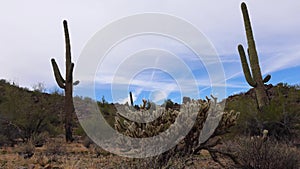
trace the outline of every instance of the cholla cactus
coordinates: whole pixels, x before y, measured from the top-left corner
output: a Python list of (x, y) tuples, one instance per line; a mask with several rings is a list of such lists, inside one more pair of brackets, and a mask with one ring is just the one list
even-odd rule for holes
[[(134, 110), (126, 107), (122, 113), (119, 112), (115, 119), (115, 129), (127, 136), (137, 138), (144, 138), (158, 135), (167, 130), (172, 128), (173, 132), (180, 133), (182, 129), (189, 125), (193, 124), (191, 129), (181, 140), (175, 147), (159, 156), (158, 159), (159, 166), (166, 164), (171, 156), (176, 154), (182, 156), (196, 154), (202, 149), (206, 149), (208, 150), (219, 143), (219, 139), (213, 139), (228, 132), (228, 129), (235, 124), (239, 114), (233, 111), (227, 112), (223, 112), (220, 105), (216, 103), (216, 99), (209, 100), (192, 100), (191, 103), (186, 103), (181, 105), (180, 111), (172, 110), (171, 109), (165, 110), (165, 108), (154, 105), (151, 105), (151, 109), (147, 110), (142, 110), (138, 113), (134, 112)], [(207, 133), (201, 130), (205, 128), (206, 132), (211, 132), (206, 140), (202, 141), (200, 138), (205, 138)], [(141, 117), (148, 119), (150, 117), (149, 122), (142, 121)], [(171, 130), (170, 132), (165, 135), (171, 134)], [(199, 112), (193, 114), (192, 112)], [(124, 117), (125, 114), (128, 117)], [(134, 119), (132, 121), (128, 119)], [(165, 141), (164, 139), (159, 141)]]

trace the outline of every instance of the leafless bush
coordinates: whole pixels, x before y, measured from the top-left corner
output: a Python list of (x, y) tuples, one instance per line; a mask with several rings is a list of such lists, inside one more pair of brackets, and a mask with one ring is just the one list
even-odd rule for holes
[(238, 159), (239, 163), (236, 167), (238, 168), (247, 169), (298, 169), (300, 166), (300, 156), (299, 151), (295, 148), (288, 145), (289, 144), (279, 142), (269, 138), (265, 138), (257, 136), (249, 138), (244, 137), (239, 139), (230, 145), (231, 149), (235, 154)]

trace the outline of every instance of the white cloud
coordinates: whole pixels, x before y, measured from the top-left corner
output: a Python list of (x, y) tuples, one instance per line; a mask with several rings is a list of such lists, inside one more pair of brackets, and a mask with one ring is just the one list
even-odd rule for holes
[(262, 60), (263, 73), (270, 73), (282, 70), (288, 68), (297, 67), (295, 66), (300, 66), (300, 45), (298, 46), (289, 48), (288, 50), (277, 51), (276, 53), (270, 53), (266, 54), (263, 61)]
[[(62, 19), (68, 19), (72, 46), (73, 61), (76, 62), (85, 44), (95, 33), (106, 25), (120, 18), (134, 14), (148, 12), (158, 12), (177, 16), (189, 22), (198, 28), (214, 45), (224, 64), (231, 64), (235, 66), (227, 66), (225, 71), (227, 79), (243, 76), (236, 47), (240, 43), (245, 45), (246, 40), (240, 8), (240, 0), (225, 1), (209, 0), (202, 1), (194, 0), (186, 2), (177, 0), (155, 1), (138, 0), (126, 1), (100, 1), (94, 0), (86, 2), (66, 0), (62, 1), (55, 0), (42, 2), (33, 0), (23, 1), (11, 0), (3, 2), (0, 7), (0, 22), (2, 26), (0, 32), (0, 78), (17, 81), (20, 85), (30, 87), (38, 82), (45, 82), (47, 87), (56, 86), (53, 76), (50, 60), (53, 56), (57, 61), (62, 72), (64, 72), (64, 41), (62, 25)], [(300, 1), (274, 1), (268, 0), (255, 2), (248, 0), (247, 2), (257, 45), (263, 73), (270, 73), (299, 65), (300, 61), (300, 43), (299, 39), (300, 33), (300, 23), (294, 19), (300, 15)], [(195, 69), (203, 69), (203, 65), (199, 64), (192, 65), (194, 57), (183, 47), (172, 41), (160, 38), (155, 40), (138, 39), (135, 43), (128, 44), (110, 59), (104, 67), (101, 75), (95, 79), (104, 83), (112, 83), (112, 73), (118, 65), (118, 59), (122, 58), (121, 54), (131, 54), (135, 51), (149, 47), (164, 49), (191, 61), (190, 68)], [(175, 69), (179, 66), (166, 61), (159, 63), (179, 74), (180, 70)], [(205, 75), (204, 79), (199, 78), (197, 83), (203, 86), (209, 86), (210, 82)], [(118, 83), (124, 83), (129, 79), (120, 74)], [(149, 84), (139, 81), (134, 82), (140, 86)], [(168, 87), (167, 84), (156, 82), (163, 87)], [(243, 87), (235, 84), (226, 84), (235, 87)], [(169, 94), (168, 90), (157, 95)], [(188, 79), (184, 79), (188, 87), (190, 87)], [(185, 78), (184, 74), (178, 77)]]

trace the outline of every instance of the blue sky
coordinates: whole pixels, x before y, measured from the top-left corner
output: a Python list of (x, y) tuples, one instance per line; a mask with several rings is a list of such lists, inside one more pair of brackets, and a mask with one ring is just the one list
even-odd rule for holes
[[(244, 78), (237, 50), (237, 45), (242, 44), (246, 47), (246, 40), (240, 7), (241, 0), (233, 0), (222, 2), (216, 0), (190, 1), (169, 0), (161, 1), (131, 0), (126, 1), (106, 0), (75, 1), (67, 0), (62, 2), (57, 0), (45, 1), (29, 0), (25, 2), (13, 0), (0, 3), (0, 21), (1, 25), (0, 34), (0, 78), (16, 83), (20, 86), (30, 88), (39, 82), (44, 83), (49, 91), (53, 91), (57, 86), (54, 79), (50, 62), (52, 56), (56, 59), (62, 72), (64, 72), (64, 43), (62, 25), (62, 20), (68, 19), (72, 46), (73, 61), (75, 65), (80, 65), (82, 51), (93, 36), (100, 30), (121, 18), (133, 15), (147, 13), (161, 13), (177, 17), (191, 24), (199, 30), (213, 46), (220, 59), (224, 69), (226, 84), (226, 96), (246, 91), (250, 88)], [(160, 102), (168, 97), (180, 103), (183, 91), (190, 96), (203, 98), (212, 92), (211, 81), (207, 68), (201, 59), (197, 56), (184, 45), (172, 39), (161, 36), (142, 35), (133, 37), (125, 40), (109, 52), (101, 70), (97, 70), (94, 76), (96, 86), (95, 90), (97, 98), (104, 96), (108, 101), (121, 102), (128, 100), (127, 96), (129, 91), (133, 91), (137, 104), (143, 97)], [(263, 75), (271, 74), (272, 78), (269, 83), (276, 84), (280, 82), (292, 84), (300, 84), (300, 21), (298, 17), (300, 13), (300, 2), (295, 0), (287, 1), (275, 1), (267, 0), (262, 2), (258, 1), (246, 1), (250, 15)], [(146, 49), (158, 49), (183, 61), (192, 72), (194, 80), (177, 69), (175, 62), (162, 60), (157, 64), (168, 65), (164, 71), (156, 68), (142, 69), (129, 76), (125, 75), (127, 70), (120, 73), (117, 77), (115, 73), (122, 62), (117, 62), (131, 55), (141, 52)], [(74, 90), (75, 94), (84, 94), (85, 84), (85, 79), (79, 79), (82, 83)], [(197, 87), (190, 86), (196, 81)], [(129, 67), (135, 66), (140, 62), (136, 62)], [(184, 81), (179, 85), (180, 80)]]

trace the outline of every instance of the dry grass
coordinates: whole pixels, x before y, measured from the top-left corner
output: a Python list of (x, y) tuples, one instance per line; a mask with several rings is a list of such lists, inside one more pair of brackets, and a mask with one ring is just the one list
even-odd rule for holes
[[(25, 159), (17, 153), (20, 147), (4, 147), (0, 148), (0, 169), (9, 169), (18, 168), (37, 169), (44, 168), (50, 169), (54, 168), (59, 169), (100, 169), (129, 168), (139, 168), (139, 165), (136, 160), (127, 158), (120, 157), (115, 155), (109, 154), (103, 150), (97, 149), (96, 151), (94, 145), (89, 148), (84, 147), (81, 143), (65, 143), (63, 139), (52, 139), (42, 147), (38, 147), (34, 149), (34, 155), (30, 158)], [(203, 151), (200, 156), (195, 158), (190, 164), (192, 164), (187, 168), (216, 169), (221, 167), (212, 160), (207, 152)], [(173, 168), (177, 168), (175, 161)]]
[[(111, 169), (119, 168), (121, 169), (132, 168), (134, 169), (143, 168), (143, 162), (149, 162), (147, 158), (142, 160), (126, 158), (115, 155), (110, 154), (92, 144), (89, 149), (83, 146), (82, 141), (75, 143), (65, 143), (63, 138), (54, 138), (56, 139), (51, 139), (42, 147), (36, 147), (34, 150), (34, 155), (30, 158), (25, 159), (22, 155), (19, 154), (20, 149), (25, 149), (19, 146), (13, 147), (4, 147), (0, 148), (0, 169), (12, 169), (16, 168), (21, 169), (55, 169)], [(219, 164), (213, 161), (208, 151), (204, 150), (201, 150), (200, 155), (191, 157), (187, 162), (186, 159), (175, 158), (171, 162), (170, 168), (207, 169), (218, 169), (222, 168)], [(224, 157), (222, 162), (225, 164), (230, 164), (230, 161), (226, 161)]]

